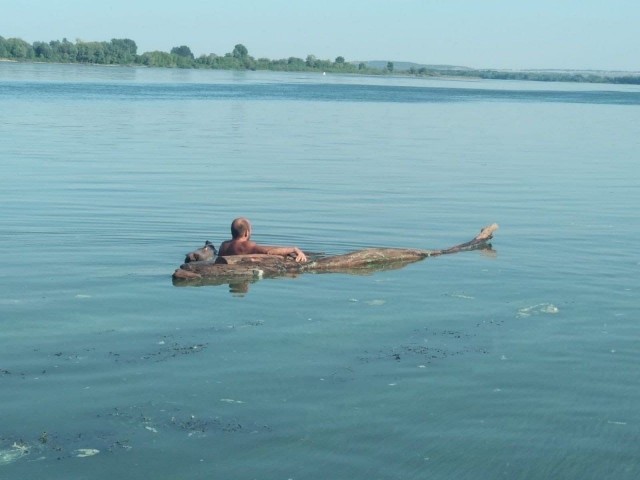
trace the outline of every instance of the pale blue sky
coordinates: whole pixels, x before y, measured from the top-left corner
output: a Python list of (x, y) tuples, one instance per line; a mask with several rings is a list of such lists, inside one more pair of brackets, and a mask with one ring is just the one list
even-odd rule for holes
[(349, 60), (388, 60), (457, 65), (479, 68), (554, 68), (640, 71), (640, 44), (637, 33), (640, 22), (640, 0), (318, 0), (313, 2), (286, 0), (179, 0), (111, 0), (99, 2), (88, 0), (2, 0), (0, 11), (0, 36), (19, 37), (29, 42), (62, 39), (91, 41), (129, 38), (137, 42), (139, 53), (152, 50), (169, 51), (173, 46), (188, 45), (196, 56), (209, 53), (223, 54), (231, 51), (236, 43), (245, 44), (251, 56), (275, 59), (293, 56), (304, 58), (309, 54), (332, 61), (338, 54)]

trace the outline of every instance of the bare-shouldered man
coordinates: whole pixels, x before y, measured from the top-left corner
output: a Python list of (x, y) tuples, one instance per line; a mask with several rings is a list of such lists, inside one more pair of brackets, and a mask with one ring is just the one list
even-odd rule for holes
[(251, 232), (251, 225), (248, 219), (241, 217), (232, 221), (231, 228), (232, 239), (222, 243), (219, 250), (218, 255), (223, 256), (253, 254), (262, 254), (286, 256), (295, 256), (295, 260), (300, 263), (308, 261), (305, 255), (299, 248), (293, 246), (289, 247), (283, 246), (261, 246), (250, 240)]

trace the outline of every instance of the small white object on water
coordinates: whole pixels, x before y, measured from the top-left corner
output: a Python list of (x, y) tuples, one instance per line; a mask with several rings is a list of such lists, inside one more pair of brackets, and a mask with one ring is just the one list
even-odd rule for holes
[(525, 307), (518, 310), (516, 317), (518, 318), (522, 318), (540, 314), (555, 314), (559, 312), (559, 309), (554, 305), (550, 303), (541, 303), (529, 307)]
[(92, 296), (90, 295), (82, 294), (78, 294), (74, 297), (80, 299), (85, 299), (92, 298)]
[(380, 306), (385, 304), (386, 302), (387, 301), (383, 300), (378, 299), (376, 300), (367, 301), (366, 303), (371, 306)]
[(4, 300), (0, 300), (0, 305), (17, 305), (23, 302), (19, 299), (2, 299)]
[(76, 453), (75, 457), (83, 458), (92, 456), (96, 455), (101, 452), (100, 451), (96, 449), (90, 449), (86, 448), (88, 449), (78, 449), (73, 453)]
[(149, 426), (145, 426), (145, 429), (154, 433), (158, 433), (158, 430), (156, 428)]
[(236, 400), (228, 398), (224, 398), (220, 399), (220, 401), (228, 403), (237, 404), (244, 404), (244, 402), (239, 400)]
[(475, 299), (475, 297), (463, 294), (451, 294), (450, 296), (452, 297), (466, 299)]

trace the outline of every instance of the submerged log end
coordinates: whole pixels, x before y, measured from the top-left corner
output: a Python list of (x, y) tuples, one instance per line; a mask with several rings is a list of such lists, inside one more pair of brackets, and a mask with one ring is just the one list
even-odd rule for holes
[(480, 233), (475, 237), (475, 240), (487, 240), (492, 238), (495, 231), (498, 230), (499, 226), (497, 223), (493, 223), (493, 224), (486, 226), (482, 228)]
[(199, 279), (203, 277), (201, 275), (197, 273), (192, 271), (188, 271), (181, 268), (177, 268), (179, 269), (176, 269), (172, 276), (173, 280), (188, 280)]

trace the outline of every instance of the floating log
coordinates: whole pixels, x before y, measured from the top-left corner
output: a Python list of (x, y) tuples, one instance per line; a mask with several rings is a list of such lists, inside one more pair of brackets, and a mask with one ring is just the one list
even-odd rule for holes
[(304, 273), (340, 273), (361, 274), (376, 271), (401, 268), (411, 263), (430, 257), (479, 249), (491, 249), (490, 241), (493, 237), (493, 233), (499, 228), (495, 223), (482, 229), (480, 233), (470, 241), (440, 250), (431, 250), (392, 248), (369, 248), (345, 254), (332, 256), (308, 255), (308, 262), (298, 264), (293, 258), (273, 255), (250, 255), (220, 256), (208, 261), (194, 261), (182, 264), (173, 274), (174, 285), (190, 285), (206, 284), (213, 285), (256, 280), (262, 278), (285, 276), (294, 276)]
[(216, 248), (211, 242), (207, 240), (203, 247), (187, 254), (186, 254), (184, 262), (187, 263), (198, 261), (202, 261), (213, 260), (217, 254)]

